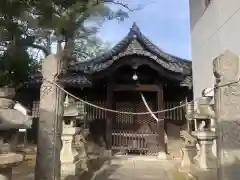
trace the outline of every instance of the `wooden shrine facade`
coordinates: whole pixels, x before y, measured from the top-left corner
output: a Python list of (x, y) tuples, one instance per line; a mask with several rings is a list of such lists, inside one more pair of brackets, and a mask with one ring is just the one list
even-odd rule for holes
[[(110, 50), (101, 56), (86, 62), (77, 63), (70, 65), (65, 75), (59, 77), (59, 83), (63, 83), (67, 90), (79, 97), (87, 101), (102, 107), (119, 111), (139, 113), (147, 111), (140, 94), (142, 92), (148, 104), (152, 111), (167, 109), (180, 105), (180, 102), (192, 99), (192, 79), (191, 62), (168, 54), (164, 52), (148, 40), (140, 31), (138, 27), (134, 24), (127, 36)], [(95, 137), (103, 137), (107, 149), (129, 152), (135, 151), (142, 154), (151, 153), (156, 153), (160, 151), (167, 151), (167, 145), (165, 133), (168, 134), (167, 129), (168, 124), (171, 123), (181, 126), (185, 123), (185, 116), (182, 108), (171, 111), (156, 114), (161, 121), (157, 122), (151, 115), (138, 115), (115, 113), (105, 111), (86, 105), (85, 104), (86, 120), (89, 124)]]

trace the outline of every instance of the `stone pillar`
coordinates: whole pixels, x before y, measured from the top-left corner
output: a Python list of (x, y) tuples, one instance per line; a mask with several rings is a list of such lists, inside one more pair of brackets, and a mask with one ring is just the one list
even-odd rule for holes
[(195, 156), (196, 163), (198, 166), (200, 168), (204, 170), (212, 170), (210, 169), (216, 170), (217, 168), (217, 159), (214, 155), (212, 151), (212, 148), (214, 141), (216, 138), (215, 132), (209, 131), (200, 131), (196, 133), (197, 138), (199, 141), (200, 147), (200, 151), (196, 158)]
[[(239, 179), (240, 173), (240, 134), (239, 136), (240, 128), (240, 82), (234, 83), (240, 79), (240, 64), (239, 57), (232, 53), (227, 51), (215, 59), (214, 58), (213, 64), (214, 74), (216, 78), (215, 102), (215, 106), (217, 118), (217, 127), (216, 131), (218, 136), (217, 143), (218, 148), (219, 168), (219, 180), (235, 180)], [(229, 86), (224, 85), (229, 83)]]
[(55, 82), (57, 79), (57, 77), (66, 65), (66, 63), (56, 55), (49, 55), (43, 62), (42, 68), (43, 82), (40, 92), (40, 114), (38, 132), (38, 143), (36, 163), (35, 176), (35, 180), (54, 180), (60, 178), (60, 158), (61, 142), (61, 138), (63, 110), (63, 103), (65, 94), (58, 88), (50, 82)]

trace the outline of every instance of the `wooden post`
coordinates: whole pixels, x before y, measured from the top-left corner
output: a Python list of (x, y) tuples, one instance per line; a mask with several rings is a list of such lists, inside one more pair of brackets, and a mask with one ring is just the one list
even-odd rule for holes
[[(185, 111), (186, 115), (187, 115), (191, 114), (191, 116), (193, 112), (188, 108), (193, 108), (190, 106), (192, 105), (188, 103), (188, 100), (186, 96), (185, 98), (185, 103), (186, 107), (185, 105)], [(187, 125), (187, 131), (190, 132), (192, 131), (192, 129), (190, 125), (190, 122), (192, 122), (192, 119), (187, 118), (186, 120), (187, 122), (186, 121)]]
[[(107, 112), (106, 117), (107, 115), (106, 120), (106, 134), (107, 146), (107, 150), (111, 150), (112, 144), (112, 125), (113, 117), (113, 113), (109, 112)], [(107, 90), (107, 97), (106, 106), (108, 109), (112, 109), (113, 107), (113, 92), (110, 85), (108, 85)]]
[[(164, 118), (164, 113), (160, 113), (159, 112), (158, 117), (160, 121), (158, 123), (158, 133), (161, 144), (164, 150), (164, 152), (167, 152), (167, 144), (165, 136), (166, 136), (166, 126), (165, 122), (163, 118)], [(164, 102), (163, 93), (163, 89), (161, 84), (159, 84), (159, 89), (157, 91), (157, 104), (158, 110), (163, 110), (164, 108)]]

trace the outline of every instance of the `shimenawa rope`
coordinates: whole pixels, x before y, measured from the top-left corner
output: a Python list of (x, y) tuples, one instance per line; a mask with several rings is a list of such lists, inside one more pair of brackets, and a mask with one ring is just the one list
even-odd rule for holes
[[(76, 100), (77, 100), (83, 103), (98, 109), (102, 109), (101, 110), (110, 112), (115, 113), (121, 114), (134, 115), (140, 115), (155, 114), (172, 111), (183, 107), (187, 105), (188, 103), (192, 103), (197, 101), (204, 96), (204, 93), (201, 97), (197, 98), (196, 99), (186, 103), (184, 103), (178, 106), (172, 108), (161, 110), (160, 110), (153, 112), (143, 112), (137, 113), (124, 111), (120, 111), (106, 108), (99, 106), (84, 100), (74, 95), (66, 90), (57, 83), (56, 82), (52, 82), (46, 79), (43, 79), (48, 82), (54, 85), (61, 90)], [(228, 86), (230, 86), (239, 82), (240, 80), (239, 78), (238, 80), (228, 83), (220, 85), (210, 89), (207, 93), (209, 93), (213, 91), (218, 88)]]

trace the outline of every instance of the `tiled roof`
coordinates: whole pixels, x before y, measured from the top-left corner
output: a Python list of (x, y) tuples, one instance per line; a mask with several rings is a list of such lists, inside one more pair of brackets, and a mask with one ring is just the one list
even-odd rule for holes
[[(89, 81), (87, 77), (84, 75), (79, 74), (75, 73), (71, 74), (68, 74), (63, 76), (59, 76), (58, 84), (59, 83), (61, 83), (65, 85), (74, 86), (84, 85), (84, 87), (89, 86), (91, 86), (91, 81)], [(43, 78), (41, 74), (42, 73), (37, 73), (39, 74), (36, 74), (32, 76), (30, 82), (29, 80), (28, 84), (41, 84), (43, 82)]]
[(64, 76), (60, 76), (58, 82), (68, 86), (68, 85), (71, 86), (76, 86), (83, 85), (84, 87), (89, 86), (93, 85), (92, 84), (90, 80), (88, 79), (86, 75), (77, 74), (77, 73), (75, 74), (68, 75), (70, 74), (68, 74)]
[[(83, 87), (87, 86), (91, 86), (91, 81), (89, 78), (91, 74), (102, 71), (106, 69), (116, 61), (121, 58), (127, 56), (142, 56), (147, 57), (151, 60), (155, 62), (160, 67), (165, 69), (168, 71), (181, 74), (185, 78), (181, 83), (180, 81), (180, 86), (187, 86), (192, 88), (192, 62), (188, 60), (177, 57), (169, 54), (163, 51), (155, 45), (145, 36), (141, 32), (135, 23), (134, 23), (126, 37), (122, 40), (110, 50), (102, 55), (93, 59), (89, 61), (73, 63), (68, 66), (67, 75), (59, 77), (59, 82), (64, 84), (68, 86), (79, 86)], [(33, 77), (38, 83), (42, 82), (42, 76), (40, 75)]]
[(184, 80), (180, 83), (180, 86), (185, 86), (190, 88), (191, 90), (192, 88), (192, 76), (190, 75), (188, 76), (186, 76)]

